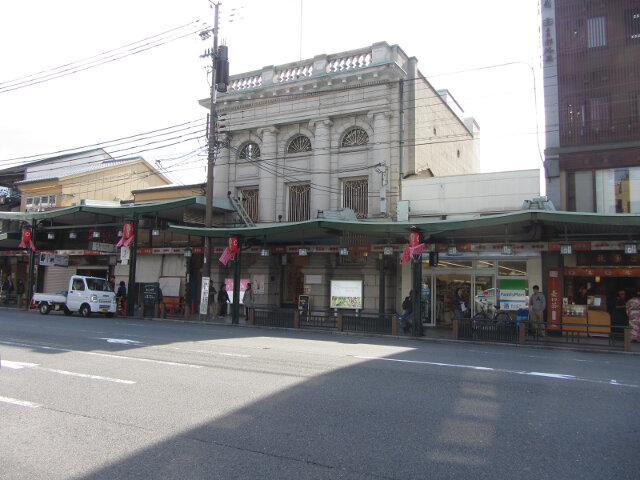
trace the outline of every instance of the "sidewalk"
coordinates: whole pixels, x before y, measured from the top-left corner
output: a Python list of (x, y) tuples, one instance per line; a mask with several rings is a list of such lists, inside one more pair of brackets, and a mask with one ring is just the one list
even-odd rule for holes
[[(498, 345), (536, 348), (559, 349), (599, 353), (620, 353), (640, 356), (640, 343), (632, 342), (630, 352), (624, 352), (622, 339), (616, 342), (616, 347), (610, 349), (607, 338), (586, 338), (571, 342), (564, 341), (563, 337), (550, 335), (536, 341), (528, 335), (524, 345), (510, 343), (468, 339), (453, 340), (452, 327), (423, 327), (423, 336), (417, 337), (401, 333), (394, 338), (404, 338), (415, 341), (448, 342), (455, 342), (488, 345)], [(239, 319), (238, 324), (233, 324), (231, 314), (224, 317), (210, 317), (202, 320), (199, 314), (193, 314), (189, 320), (178, 317), (159, 318), (155, 317), (129, 317), (144, 320), (165, 321), (172, 321), (252, 328), (263, 328), (280, 329), (280, 327), (273, 327), (253, 326), (248, 324), (247, 320), (243, 315)], [(389, 338), (391, 335), (371, 334), (359, 332), (339, 332), (335, 330), (304, 328), (298, 331), (311, 332), (318, 332), (342, 335), (359, 335), (383, 338)], [(0, 304), (0, 309), (17, 310), (16, 306)], [(40, 314), (37, 310), (30, 309), (29, 312)], [(126, 317), (112, 317), (116, 318), (128, 318)]]
[[(550, 335), (536, 340), (527, 335), (524, 345), (504, 342), (495, 342), (482, 340), (464, 339), (454, 340), (452, 327), (423, 327), (423, 337), (414, 337), (409, 334), (399, 333), (395, 338), (405, 338), (418, 341), (451, 342), (469, 343), (489, 345), (499, 345), (538, 348), (573, 350), (592, 352), (624, 353), (635, 355), (640, 355), (640, 343), (631, 342), (631, 352), (624, 352), (623, 339), (616, 340), (616, 347), (610, 348), (608, 344), (608, 339), (592, 337), (580, 339), (582, 343), (576, 341), (572, 342), (565, 341), (563, 337)], [(202, 323), (254, 328), (266, 328), (261, 326), (250, 326), (245, 317), (241, 316), (237, 325), (232, 324), (231, 315), (224, 317), (216, 317), (201, 321)], [(331, 333), (346, 335), (364, 335), (385, 338), (391, 337), (389, 335), (369, 334), (358, 332), (338, 332), (334, 330), (304, 328), (300, 331)], [(193, 315), (191, 321), (200, 321), (197, 315)], [(280, 327), (265, 327), (275, 329)]]

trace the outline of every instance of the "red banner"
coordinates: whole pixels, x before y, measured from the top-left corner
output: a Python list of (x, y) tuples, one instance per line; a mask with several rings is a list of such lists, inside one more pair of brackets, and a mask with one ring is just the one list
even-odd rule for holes
[(133, 242), (134, 238), (134, 234), (133, 233), (134, 229), (133, 227), (133, 223), (128, 222), (123, 225), (123, 236), (115, 246), (122, 247), (126, 247)]
[(17, 246), (20, 248), (26, 248), (28, 247), (35, 251), (35, 246), (32, 239), (32, 230), (28, 228), (24, 228), (22, 231), (22, 236), (21, 243)]
[(420, 245), (420, 234), (417, 232), (411, 232), (409, 235), (409, 243), (410, 247), (416, 247), (419, 243)]
[(239, 249), (238, 245), (238, 241), (237, 237), (229, 237), (228, 246), (229, 249), (235, 254)]
[(547, 330), (561, 330), (562, 326), (560, 324), (562, 321), (562, 273), (561, 269), (548, 268), (547, 273), (547, 320)]

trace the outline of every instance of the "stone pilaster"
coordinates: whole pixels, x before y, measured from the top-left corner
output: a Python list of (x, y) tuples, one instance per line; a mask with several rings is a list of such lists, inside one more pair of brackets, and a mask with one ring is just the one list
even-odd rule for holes
[(277, 178), (276, 172), (278, 167), (277, 154), (277, 137), (278, 129), (275, 127), (266, 127), (258, 130), (258, 134), (262, 136), (261, 156), (258, 160), (259, 169), (259, 222), (276, 222), (276, 200)]
[(313, 120), (310, 123), (310, 129), (315, 130), (313, 149), (313, 166), (311, 176), (311, 185), (310, 202), (311, 218), (317, 218), (318, 211), (330, 209), (331, 185), (331, 159), (330, 138), (332, 122), (329, 118)]

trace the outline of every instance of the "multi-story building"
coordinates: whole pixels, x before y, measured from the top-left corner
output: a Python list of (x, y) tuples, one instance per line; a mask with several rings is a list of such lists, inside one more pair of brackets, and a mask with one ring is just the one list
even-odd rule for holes
[[(437, 92), (417, 68), (417, 59), (408, 56), (398, 47), (382, 42), (365, 48), (333, 55), (319, 55), (311, 59), (232, 76), (227, 93), (218, 96), (217, 110), (227, 133), (228, 148), (223, 150), (215, 168), (214, 195), (229, 192), (242, 198), (247, 212), (257, 222), (300, 221), (318, 217), (319, 212), (348, 208), (354, 210), (358, 218), (393, 218), (403, 178), (414, 173), (435, 176), (477, 172), (479, 159), (478, 126), (471, 118), (463, 118), (461, 110), (448, 92)], [(209, 106), (209, 100), (202, 100), (203, 106)]]
[(547, 194), (558, 209), (573, 211), (607, 213), (640, 213), (640, 3), (636, 0), (542, 0), (542, 30), (546, 120), (547, 124), (545, 161)]
[[(546, 192), (558, 209), (579, 212), (593, 212), (601, 214), (639, 214), (640, 208), (640, 1), (634, 0), (543, 0), (541, 5), (547, 148), (545, 154)], [(574, 237), (565, 231), (564, 239), (589, 241), (585, 250), (556, 258), (545, 256), (545, 264), (552, 272), (554, 267), (565, 267), (559, 271), (563, 280), (563, 298), (574, 298), (580, 286), (589, 288), (589, 294), (603, 297), (602, 309), (607, 308), (613, 313), (613, 306), (618, 292), (634, 293), (640, 284), (640, 257), (637, 253), (637, 235), (629, 234), (624, 242), (605, 242), (606, 232), (594, 229), (592, 233)]]

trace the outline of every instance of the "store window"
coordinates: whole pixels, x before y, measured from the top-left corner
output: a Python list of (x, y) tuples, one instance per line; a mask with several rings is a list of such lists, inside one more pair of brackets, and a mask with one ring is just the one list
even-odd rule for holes
[(498, 261), (498, 276), (527, 276), (527, 265), (526, 261), (520, 261), (511, 260), (507, 261)]
[(473, 270), (473, 264), (472, 260), (467, 260), (459, 258), (451, 257), (447, 257), (440, 255), (436, 266), (430, 266), (428, 258), (423, 259), (423, 269), (447, 269), (451, 268), (462, 269), (466, 269)]
[(627, 168), (600, 170), (595, 171), (595, 184), (596, 208), (598, 213), (640, 213), (640, 167)]

